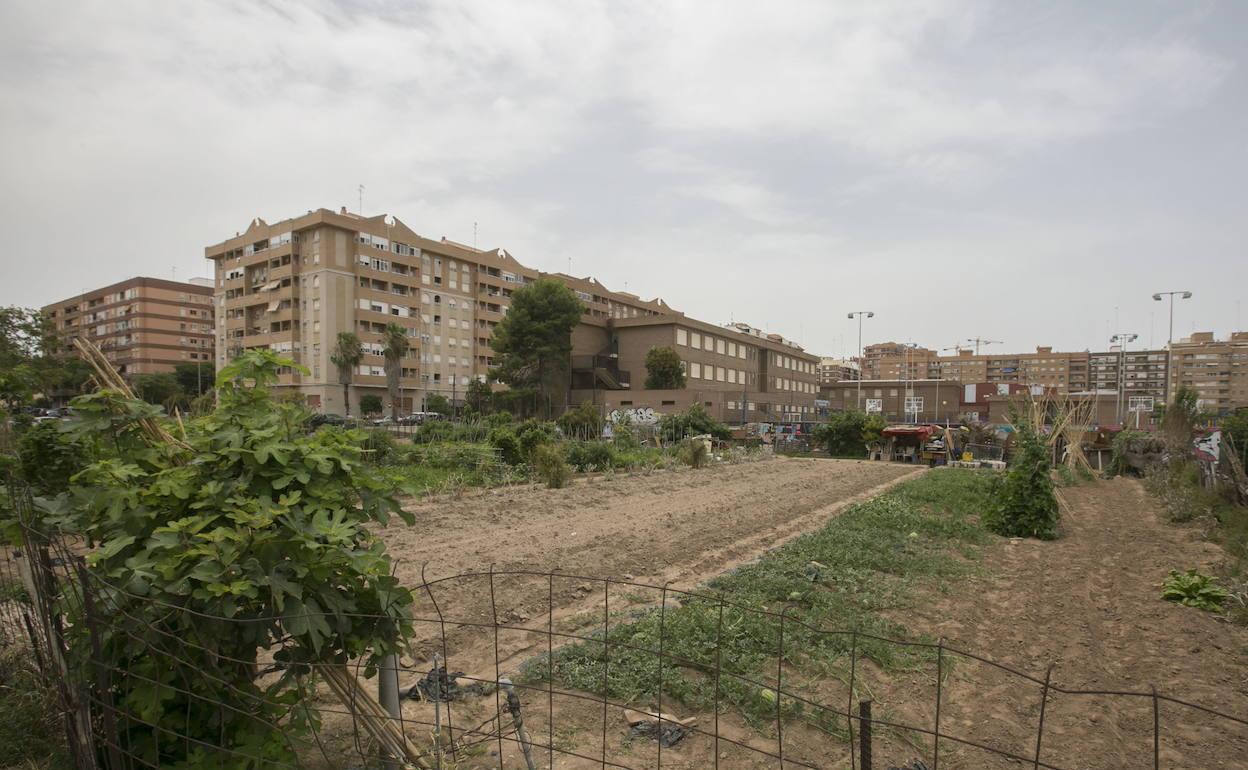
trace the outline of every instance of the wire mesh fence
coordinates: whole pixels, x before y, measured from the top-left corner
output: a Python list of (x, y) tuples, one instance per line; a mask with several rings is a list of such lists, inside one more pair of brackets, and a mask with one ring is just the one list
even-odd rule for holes
[[(828, 629), (804, 623), (796, 606), (749, 607), (714, 591), (554, 572), (486, 569), (412, 584), (411, 631), (389, 679), (362, 654), (352, 659), (287, 662), (280, 643), (252, 660), (202, 662), (224, 634), (244, 634), (277, 618), (208, 617), (172, 603), (155, 608), (130, 586), (115, 584), (86, 565), (92, 544), (40, 530), (25, 501), (14, 501), (23, 522), (23, 548), (6, 548), (0, 568), (6, 588), (0, 607), (0, 643), (28, 651), (62, 706), (68, 742), (78, 768), (208, 767), (237, 768), (491, 767), (504, 768), (601, 767), (605, 768), (720, 767), (982, 768), (1197, 767), (1248, 755), (1248, 721), (1243, 714), (1152, 689), (1100, 689), (1062, 682), (1057, 667), (1027, 671), (938, 640), (901, 640), (852, 629)], [(233, 664), (253, 666), (253, 685), (207, 699), (189, 677), (226, 680), (222, 671)], [(270, 738), (255, 745), (220, 739), (218, 733), (242, 719)], [(745, 627), (757, 629), (749, 644), (767, 654), (746, 659), (738, 655)], [(192, 615), (194, 633), (172, 634), (167, 618)], [(1117, 760), (1096, 766), (1094, 744), (1108, 746)], [(690, 624), (679, 608), (698, 606), (703, 624)], [(643, 618), (653, 633), (638, 632)]]

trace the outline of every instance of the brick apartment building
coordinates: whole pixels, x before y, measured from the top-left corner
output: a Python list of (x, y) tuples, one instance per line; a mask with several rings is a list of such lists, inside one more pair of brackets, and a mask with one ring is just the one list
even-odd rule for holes
[(42, 310), (52, 321), (64, 353), (73, 352), (72, 339), (87, 339), (99, 346), (113, 365), (125, 376), (173, 371), (177, 363), (212, 363), (214, 356), (214, 315), (212, 281), (203, 279), (187, 283), (154, 278), (136, 277), (44, 306)]
[[(382, 333), (389, 322), (404, 328), (412, 344), (401, 373), (401, 412), (414, 411), (433, 392), (460, 402), (470, 381), (484, 379), (494, 360), (490, 343), (494, 327), (506, 314), (514, 290), (542, 277), (552, 277), (568, 285), (586, 305), (582, 321), (573, 334), (573, 366), (565, 405), (590, 399), (606, 408), (643, 406), (682, 408), (695, 399), (724, 416), (736, 413), (743, 402), (757, 414), (813, 414), (818, 359), (778, 336), (718, 327), (689, 319), (659, 299), (647, 300), (625, 292), (611, 291), (594, 279), (539, 271), (522, 265), (504, 250), (483, 251), (447, 240), (423, 237), (395, 218), (321, 209), (271, 225), (257, 218), (242, 232), (204, 251), (215, 264), (217, 362), (221, 364), (244, 348), (267, 347), (290, 357), (310, 370), (282, 372), (280, 386), (299, 389), (311, 407), (330, 413), (345, 413), (338, 373), (330, 359), (339, 331), (354, 331), (365, 345), (365, 355), (353, 378), (351, 413), (358, 413), (358, 397), (371, 392), (386, 399)], [(672, 344), (685, 362), (689, 387), (666, 398), (644, 388), (644, 357), (651, 344)], [(743, 377), (747, 395), (737, 396)], [(728, 349), (737, 353), (729, 367)]]

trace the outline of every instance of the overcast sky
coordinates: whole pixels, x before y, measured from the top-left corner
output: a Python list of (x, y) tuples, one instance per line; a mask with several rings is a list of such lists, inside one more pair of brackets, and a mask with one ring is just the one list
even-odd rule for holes
[(873, 309), (864, 340), (898, 339), (942, 349), (976, 336), (1005, 341), (991, 349), (1104, 348), (1114, 327), (1161, 345), (1167, 334), (1166, 307), (1149, 299), (1154, 290), (1191, 289), (1196, 298), (1176, 306), (1175, 334), (1248, 328), (1248, 3), (1240, 2), (689, 2), (254, 2), (39, 2), (7, 0), (0, 6), (0, 146), (1, 304), (39, 305), (131, 276), (208, 275), (202, 247), (231, 236), (256, 216), (275, 221), (320, 207), (357, 209), (357, 185), (365, 185), (364, 214), (393, 213), (424, 235), (468, 242), (505, 249), (533, 267), (588, 275), (714, 323), (743, 320), (790, 336), (815, 353), (837, 355), (857, 348), (849, 310)]

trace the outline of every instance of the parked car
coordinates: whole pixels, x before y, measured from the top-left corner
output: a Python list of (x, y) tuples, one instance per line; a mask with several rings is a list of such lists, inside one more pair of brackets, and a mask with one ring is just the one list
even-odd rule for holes
[(311, 427), (316, 428), (325, 425), (343, 426), (345, 422), (344, 418), (340, 415), (323, 413), (317, 413), (312, 416), (309, 422)]

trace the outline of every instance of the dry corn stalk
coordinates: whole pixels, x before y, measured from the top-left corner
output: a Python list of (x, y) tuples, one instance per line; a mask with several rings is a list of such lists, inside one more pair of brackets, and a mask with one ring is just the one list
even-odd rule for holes
[[(116, 390), (128, 398), (137, 398), (130, 387), (99, 348), (88, 340), (76, 338), (72, 341), (82, 357), (95, 373), (94, 378), (100, 387)], [(138, 421), (141, 431), (148, 440), (154, 443), (170, 445), (182, 449), (191, 450), (190, 445), (172, 435), (156, 420), (149, 418), (142, 418)]]
[(395, 725), (393, 719), (378, 702), (361, 687), (358, 679), (352, 675), (346, 665), (332, 665), (322, 668), (322, 675), (330, 688), (338, 698), (359, 720), (366, 732), (373, 737), (388, 755), (404, 761), (408, 766), (427, 770), (429, 766), (408, 742), (402, 731)]

